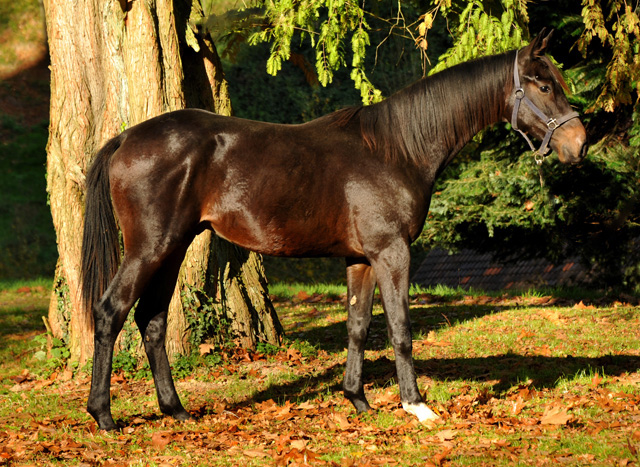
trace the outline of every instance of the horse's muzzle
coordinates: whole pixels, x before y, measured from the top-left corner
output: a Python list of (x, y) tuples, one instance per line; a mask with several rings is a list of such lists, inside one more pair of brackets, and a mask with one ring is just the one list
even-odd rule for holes
[(559, 140), (563, 142), (556, 149), (560, 162), (567, 164), (576, 164), (580, 162), (586, 157), (588, 150), (588, 143), (586, 131), (584, 127), (580, 121), (576, 119), (561, 130), (563, 134)]

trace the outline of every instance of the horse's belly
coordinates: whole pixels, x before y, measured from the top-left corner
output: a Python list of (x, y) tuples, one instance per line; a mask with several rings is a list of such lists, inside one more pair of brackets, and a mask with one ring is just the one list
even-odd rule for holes
[(323, 222), (319, 223), (315, 221), (299, 222), (292, 220), (286, 223), (278, 223), (272, 220), (254, 217), (246, 213), (232, 213), (210, 220), (211, 227), (217, 235), (232, 243), (252, 251), (267, 255), (289, 257), (358, 256), (362, 254), (362, 248), (346, 233), (346, 229), (341, 229)]

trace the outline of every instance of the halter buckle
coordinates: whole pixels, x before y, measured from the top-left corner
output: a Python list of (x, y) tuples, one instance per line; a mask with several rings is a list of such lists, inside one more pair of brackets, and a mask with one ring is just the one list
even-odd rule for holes
[(553, 131), (557, 129), (559, 126), (556, 119), (554, 118), (550, 118), (546, 123), (547, 126), (549, 130)]
[(545, 159), (545, 155), (541, 154), (539, 151), (535, 151), (533, 155), (534, 157), (534, 159), (537, 165), (540, 166), (542, 165)]
[(515, 95), (516, 99), (522, 99), (525, 97), (525, 93), (523, 88), (519, 88), (515, 90)]

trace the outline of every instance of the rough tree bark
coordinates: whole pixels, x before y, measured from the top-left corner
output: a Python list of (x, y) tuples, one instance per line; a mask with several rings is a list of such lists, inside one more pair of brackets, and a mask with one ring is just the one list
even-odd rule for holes
[[(83, 226), (83, 199), (85, 174), (93, 156), (103, 143), (124, 129), (161, 113), (187, 107), (198, 107), (229, 115), (231, 111), (227, 88), (213, 42), (194, 33), (193, 21), (202, 15), (199, 0), (77, 0), (72, 2), (44, 1), (51, 61), (51, 106), (50, 135), (48, 144), (47, 179), (52, 215), (58, 239), (59, 258), (49, 316), (50, 330), (70, 347), (72, 360), (82, 363), (92, 356), (93, 338), (91, 316), (81, 308), (79, 285), (81, 234)], [(170, 355), (188, 352), (196, 334), (198, 338), (231, 338), (241, 345), (252, 349), (260, 340), (277, 344), (282, 330), (268, 296), (261, 259), (204, 233), (196, 239), (187, 254), (169, 310), (167, 346)], [(130, 326), (125, 326), (124, 336), (120, 341), (121, 348), (134, 348)], [(219, 290), (213, 273), (224, 285), (224, 294)]]

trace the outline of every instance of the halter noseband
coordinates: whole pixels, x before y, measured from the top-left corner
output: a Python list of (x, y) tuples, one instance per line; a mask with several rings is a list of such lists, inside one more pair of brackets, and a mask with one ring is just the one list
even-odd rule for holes
[[(540, 165), (549, 152), (548, 146), (551, 138), (555, 130), (568, 121), (574, 118), (578, 118), (579, 114), (574, 111), (556, 119), (547, 117), (525, 94), (524, 90), (521, 86), (518, 68), (518, 51), (516, 52), (514, 71), (515, 100), (512, 114), (511, 125), (517, 131), (525, 138), (534, 154), (534, 158), (537, 164)], [(517, 119), (520, 105), (523, 100), (535, 114), (547, 124), (547, 131), (540, 147), (537, 151), (530, 139), (523, 131), (518, 128)]]

